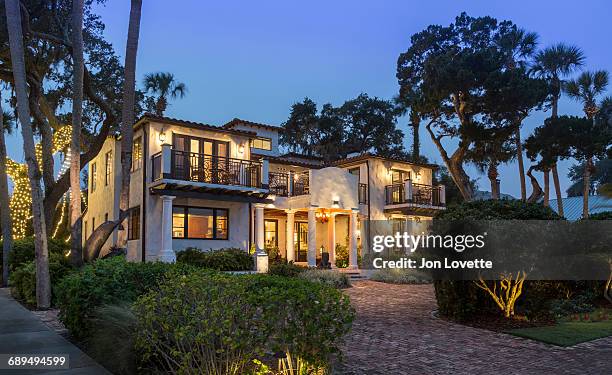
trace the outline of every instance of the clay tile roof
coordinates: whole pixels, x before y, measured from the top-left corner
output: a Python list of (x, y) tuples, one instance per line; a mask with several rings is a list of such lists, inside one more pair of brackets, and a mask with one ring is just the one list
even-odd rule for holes
[(173, 118), (161, 116), (146, 112), (141, 118), (136, 121), (135, 127), (139, 127), (142, 123), (150, 121), (154, 121), (178, 125), (198, 129), (209, 130), (217, 132), (240, 135), (245, 136), (251, 137), (256, 136), (255, 132), (239, 130), (223, 127), (201, 123)]
[(279, 126), (271, 125), (244, 120), (237, 118), (233, 119), (222, 126), (227, 129), (232, 128), (236, 125), (241, 124), (257, 127), (265, 128), (267, 129), (279, 131), (282, 128)]
[(361, 161), (374, 158), (383, 160), (401, 162), (417, 166), (425, 167), (433, 169), (437, 169), (440, 167), (438, 165), (434, 164), (415, 162), (405, 158), (389, 157), (385, 157), (369, 152), (358, 155), (337, 160), (331, 163), (331, 164), (335, 166), (339, 166)]

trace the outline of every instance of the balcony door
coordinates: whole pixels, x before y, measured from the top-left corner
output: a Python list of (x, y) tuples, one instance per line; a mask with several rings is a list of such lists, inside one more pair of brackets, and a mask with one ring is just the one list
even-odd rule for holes
[(182, 178), (188, 180), (201, 182), (216, 183), (222, 182), (227, 171), (229, 152), (229, 142), (208, 139), (175, 134), (173, 139), (174, 159), (173, 163), (177, 175)]

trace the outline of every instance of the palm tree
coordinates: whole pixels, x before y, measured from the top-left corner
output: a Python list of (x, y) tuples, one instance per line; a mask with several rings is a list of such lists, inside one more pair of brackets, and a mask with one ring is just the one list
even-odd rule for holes
[[(599, 70), (594, 72), (586, 71), (581, 74), (577, 79), (568, 81), (564, 86), (564, 90), (570, 98), (582, 102), (584, 113), (591, 122), (593, 120), (599, 109), (597, 105), (597, 97), (605, 91), (609, 81), (608, 72)], [(588, 200), (590, 181), (590, 176), (593, 170), (593, 157), (587, 157), (584, 170), (583, 187), (583, 218), (588, 218)]]
[[(577, 47), (559, 43), (543, 50), (537, 53), (535, 57), (535, 62), (532, 68), (532, 72), (537, 76), (544, 78), (549, 81), (550, 89), (550, 100), (552, 112), (551, 117), (555, 118), (558, 117), (558, 102), (561, 95), (562, 79), (566, 77), (581, 67), (584, 63), (585, 58), (583, 52)], [(551, 167), (557, 200), (559, 216), (564, 216), (560, 185), (556, 163)], [(544, 170), (545, 180), (548, 180), (548, 171)], [(545, 197), (545, 204), (549, 203)], [(550, 188), (545, 186), (547, 192)]]
[(82, 264), (82, 259), (81, 242), (82, 244), (80, 218), (81, 220), (80, 172), (81, 168), (80, 163), (80, 141), (83, 107), (83, 82), (84, 76), (83, 35), (82, 31), (83, 27), (83, 0), (73, 0), (73, 6), (72, 11), (73, 15), (73, 39), (72, 37), (74, 74), (73, 79), (73, 97), (71, 143), (70, 150), (71, 155), (70, 164), (70, 214), (71, 236), (71, 248), (70, 257), (73, 264), (78, 265)]
[(186, 85), (176, 81), (174, 76), (172, 73), (164, 72), (158, 72), (156, 73), (151, 73), (146, 75), (144, 79), (144, 85), (147, 92), (151, 92), (153, 95), (157, 95), (157, 98), (154, 102), (154, 108), (156, 115), (163, 116), (168, 104), (168, 97), (173, 99), (177, 98), (183, 98), (187, 91)]
[[(538, 43), (538, 37), (537, 33), (527, 31), (523, 29), (518, 28), (506, 34), (497, 43), (506, 56), (506, 68), (513, 69), (520, 66), (524, 67), (527, 63), (527, 61), (534, 53)], [(520, 114), (516, 120), (514, 136), (516, 157), (518, 163), (521, 192), (521, 200), (527, 201), (526, 190), (526, 182), (521, 135), (521, 131), (522, 120)]]
[(9, 197), (6, 162), (7, 154), (4, 134), (6, 130), (9, 134), (12, 130), (12, 126), (13, 119), (10, 113), (4, 112), (1, 107), (2, 100), (0, 95), (0, 122), (1, 126), (0, 131), (0, 224), (2, 228), (3, 246), (2, 245), (3, 257), (2, 284), (5, 288), (8, 284), (9, 272), (9, 255), (12, 250), (13, 245), (12, 224), (9, 203)]
[[(132, 0), (130, 14), (126, 47), (125, 68), (122, 114), (122, 140), (121, 149), (122, 171), (122, 181), (120, 197), (120, 212), (127, 212), (129, 205), (130, 173), (132, 164), (133, 130), (134, 118), (135, 88), (136, 62), (138, 47), (142, 0)], [(127, 239), (127, 230), (121, 231), (120, 242), (120, 246), (125, 246)]]
[(25, 158), (28, 169), (28, 175), (30, 179), (32, 202), (33, 227), (35, 235), (36, 279), (36, 296), (38, 309), (46, 309), (50, 307), (51, 295), (47, 241), (44, 206), (43, 204), (44, 198), (41, 186), (41, 175), (36, 156), (34, 140), (29, 107), (22, 31), (20, 5), (19, 0), (5, 0), (5, 3), (10, 50), (13, 72), (14, 87), (17, 100), (17, 111), (23, 138)]

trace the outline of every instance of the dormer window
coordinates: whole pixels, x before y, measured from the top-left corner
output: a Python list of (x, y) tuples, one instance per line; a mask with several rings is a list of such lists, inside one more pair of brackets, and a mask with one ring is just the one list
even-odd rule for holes
[(260, 137), (253, 139), (251, 141), (250, 147), (256, 149), (271, 151), (272, 147), (272, 142), (270, 138)]

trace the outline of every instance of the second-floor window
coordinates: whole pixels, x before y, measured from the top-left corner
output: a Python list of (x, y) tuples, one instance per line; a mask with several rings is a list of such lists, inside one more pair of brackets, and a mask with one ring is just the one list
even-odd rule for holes
[(134, 141), (133, 145), (132, 156), (132, 170), (134, 171), (140, 169), (142, 165), (142, 137), (137, 137)]
[(113, 163), (112, 156), (112, 151), (110, 151), (105, 154), (105, 186), (106, 186), (110, 183), (111, 179), (112, 169), (112, 161)]
[(96, 163), (92, 163), (91, 168), (91, 192), (93, 192), (96, 190), (97, 174), (97, 165)]
[(272, 149), (272, 142), (270, 138), (260, 137), (257, 138), (253, 139), (252, 138), (250, 147), (252, 148), (269, 151)]
[(410, 179), (410, 173), (409, 171), (397, 170), (393, 169), (392, 172), (392, 184), (397, 184), (402, 183), (406, 180)]

